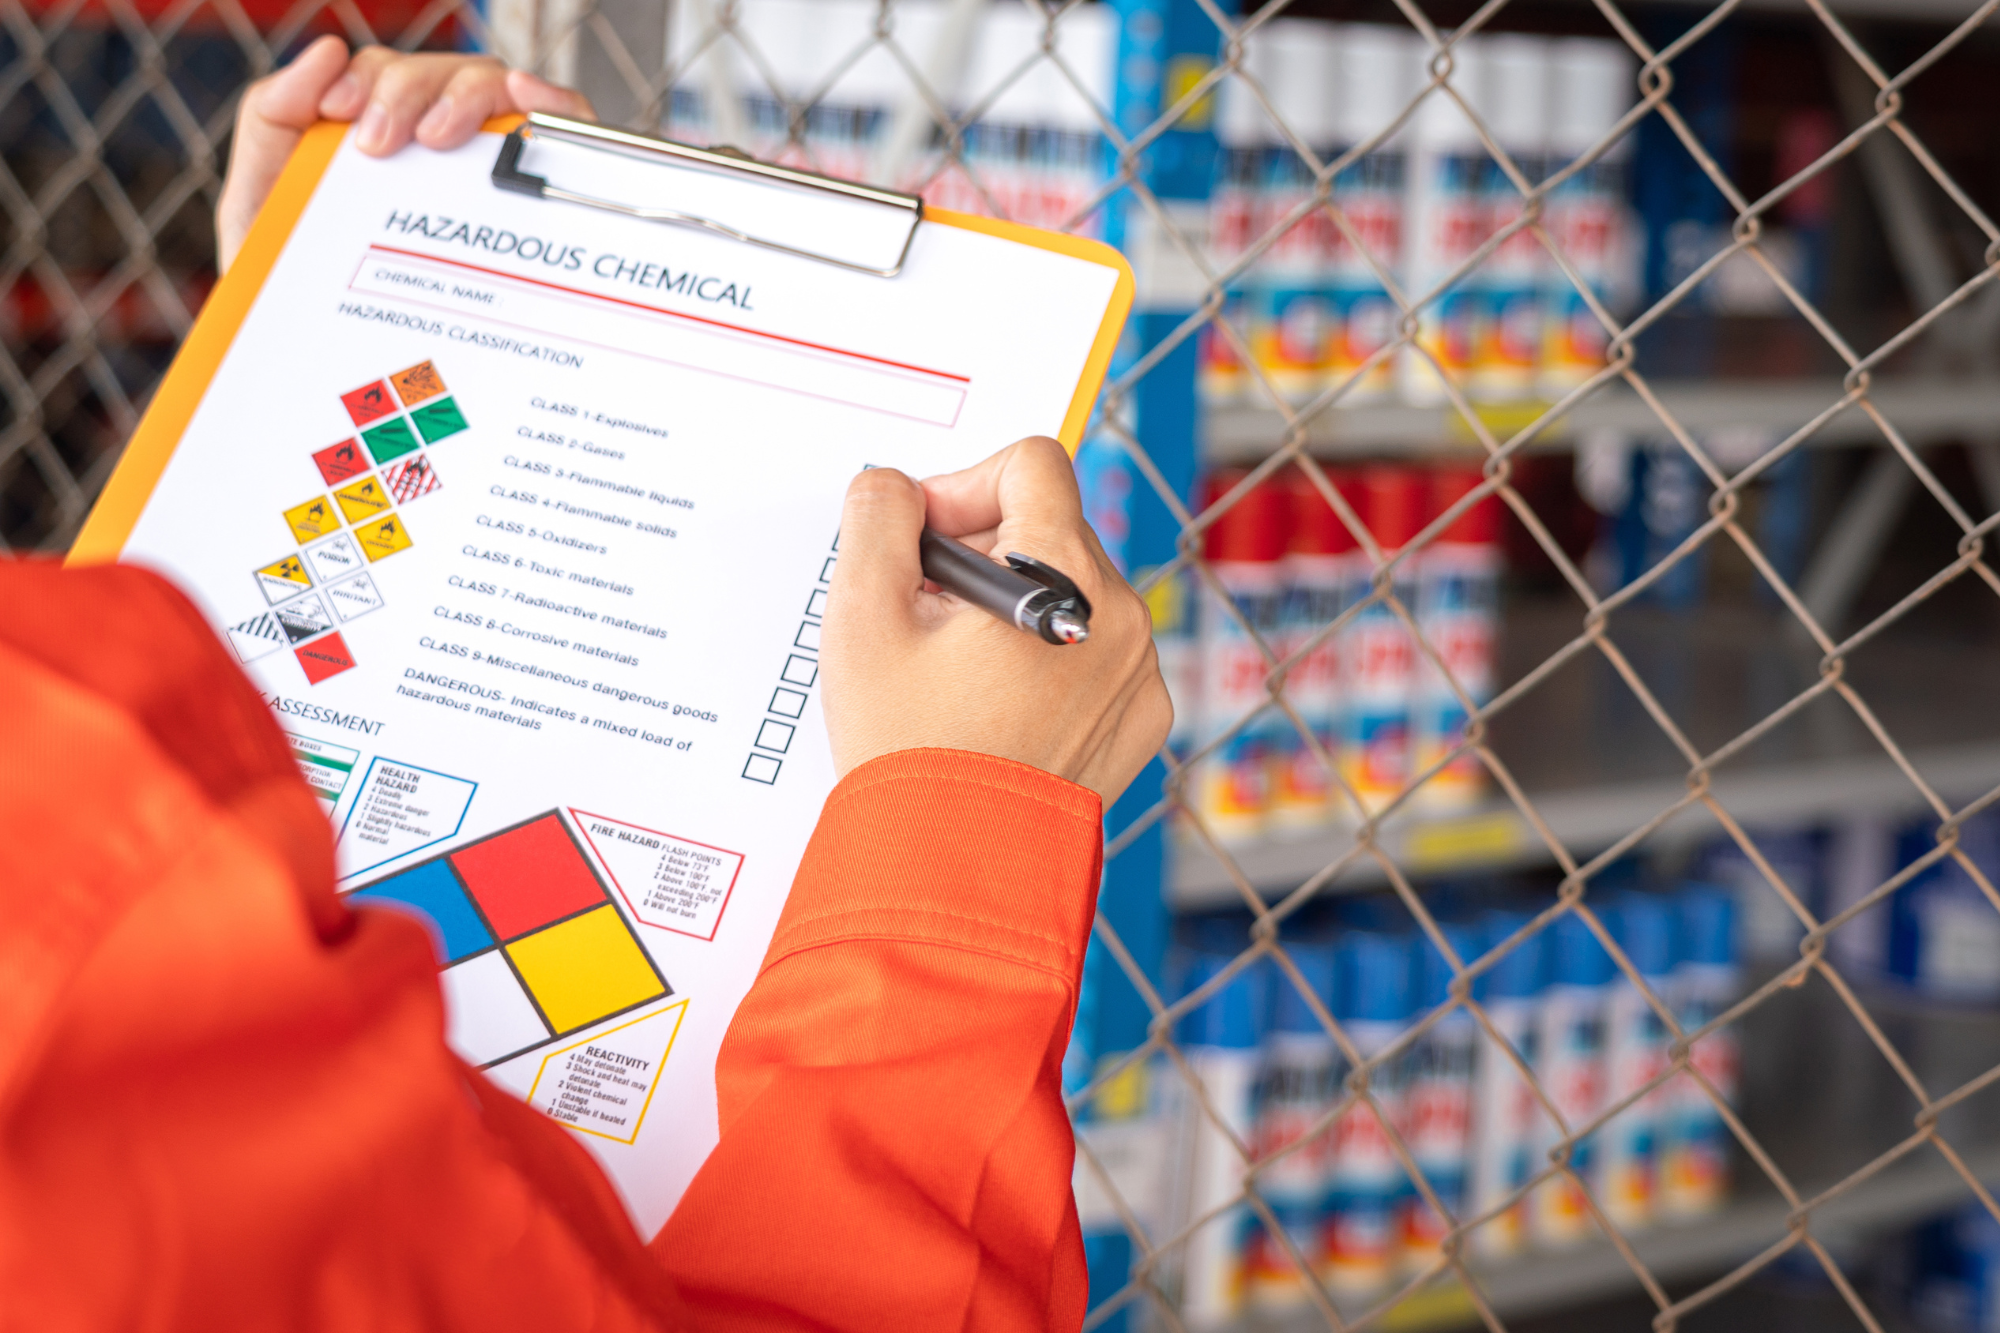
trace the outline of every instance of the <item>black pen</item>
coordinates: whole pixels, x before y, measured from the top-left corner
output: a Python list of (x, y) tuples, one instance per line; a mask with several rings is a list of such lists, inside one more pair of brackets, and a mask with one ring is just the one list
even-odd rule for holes
[(924, 527), (920, 539), (920, 557), (923, 574), (942, 589), (1053, 645), (1082, 643), (1089, 635), (1090, 603), (1067, 575), (1040, 561), (1017, 553), (1009, 553), (1005, 567), (960, 542)]

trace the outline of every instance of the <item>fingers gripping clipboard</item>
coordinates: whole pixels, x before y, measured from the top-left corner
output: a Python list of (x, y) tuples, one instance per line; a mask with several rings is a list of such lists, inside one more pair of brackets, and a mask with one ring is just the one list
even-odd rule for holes
[(847, 479), (869, 463), (923, 476), (968, 465), (1027, 433), (1079, 443), (1133, 295), (1130, 268), (1099, 243), (926, 208), (915, 198), (576, 122), (541, 117), (494, 123), (462, 149), (366, 158), (334, 124), (309, 130), (176, 359), (70, 556), (73, 563), (125, 559), (159, 568), (189, 592), (273, 707), (335, 829), (341, 889), (425, 926), (439, 965), (453, 1048), (504, 1087), (572, 1126), (615, 1179), (643, 1231), (659, 1226), (715, 1141), (714, 1053), (760, 961), (833, 775), (819, 708), (819, 648)]

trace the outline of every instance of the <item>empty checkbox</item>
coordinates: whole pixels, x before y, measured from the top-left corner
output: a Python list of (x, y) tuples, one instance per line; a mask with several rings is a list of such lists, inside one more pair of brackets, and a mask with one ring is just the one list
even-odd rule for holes
[(801, 716), (809, 696), (802, 692), (781, 687), (776, 689), (767, 710), (771, 713), (795, 719)]
[(827, 589), (816, 589), (811, 594), (805, 614), (814, 617), (823, 617), (827, 596)]
[(816, 680), (817, 660), (793, 654), (788, 657), (788, 661), (781, 675), (781, 679), (791, 684), (805, 686), (811, 686)]
[(791, 724), (767, 719), (762, 724), (755, 745), (759, 748), (782, 753), (786, 751), (796, 729)]
[(821, 626), (815, 622), (807, 621), (802, 623), (795, 637), (795, 646), (807, 650), (818, 651), (820, 647), (820, 634)]
[(825, 562), (823, 568), (819, 581), (823, 583), (829, 583), (832, 570), (836, 562), (835, 557), (828, 557)]
[(781, 767), (781, 761), (769, 755), (753, 754), (748, 757), (742, 776), (747, 779), (768, 785), (774, 784)]

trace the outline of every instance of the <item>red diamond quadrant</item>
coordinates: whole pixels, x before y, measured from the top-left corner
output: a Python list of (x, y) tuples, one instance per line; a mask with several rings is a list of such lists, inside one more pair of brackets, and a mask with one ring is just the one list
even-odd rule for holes
[(312, 458), (327, 485), (334, 485), (365, 473), (371, 465), (358, 440), (350, 439), (313, 453)]
[(713, 940), (745, 859), (742, 854), (572, 808), (570, 816), (639, 922), (700, 939)]
[(340, 633), (336, 632), (293, 650), (310, 684), (316, 684), (353, 668), (356, 662)]
[(605, 891), (554, 812), (452, 854), (449, 859), (500, 939), (510, 940), (545, 925), (606, 901)]
[(378, 380), (341, 396), (341, 401), (356, 426), (364, 426), (395, 411), (398, 403), (386, 382)]

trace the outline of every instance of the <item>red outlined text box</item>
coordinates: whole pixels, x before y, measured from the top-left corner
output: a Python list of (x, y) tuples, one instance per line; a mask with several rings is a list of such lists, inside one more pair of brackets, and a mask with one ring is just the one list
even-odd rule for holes
[(737, 852), (571, 807), (570, 817), (635, 918), (646, 925), (713, 942), (746, 858)]

